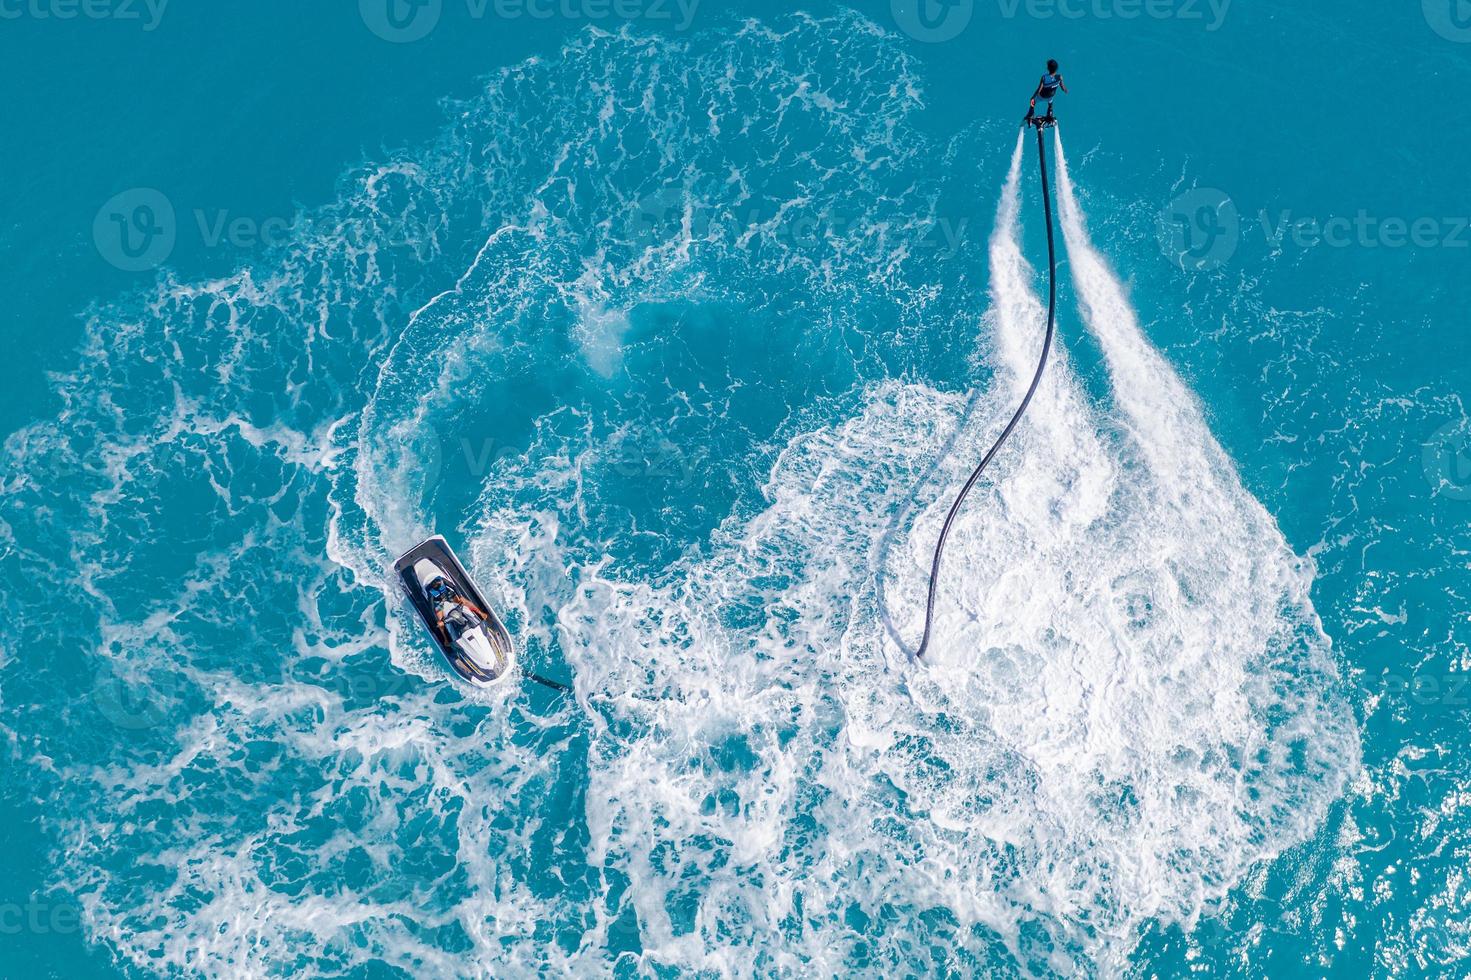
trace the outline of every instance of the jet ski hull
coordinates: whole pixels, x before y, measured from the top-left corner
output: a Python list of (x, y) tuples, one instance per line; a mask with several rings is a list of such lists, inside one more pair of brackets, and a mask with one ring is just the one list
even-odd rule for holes
[[(416, 614), (452, 668), (464, 680), (478, 687), (496, 686), (512, 673), (515, 665), (514, 645), (509, 634), (442, 536), (435, 536), (418, 545), (398, 559), (394, 567), (399, 583)], [(440, 630), (434, 602), (428, 597), (427, 586), (437, 576), (443, 576), (458, 594), (485, 614), (483, 621), (452, 636), (449, 630)]]

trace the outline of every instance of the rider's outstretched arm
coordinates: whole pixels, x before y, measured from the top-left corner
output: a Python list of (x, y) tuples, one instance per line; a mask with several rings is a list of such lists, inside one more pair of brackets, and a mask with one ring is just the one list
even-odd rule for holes
[(484, 620), (489, 618), (487, 615), (467, 600), (462, 597), (456, 597), (455, 601), (475, 614), (479, 619)]
[(1057, 76), (1058, 80), (1059, 86), (1064, 94), (1068, 94), (1068, 89), (1064, 81), (1063, 82), (1063, 78), (1060, 74)]

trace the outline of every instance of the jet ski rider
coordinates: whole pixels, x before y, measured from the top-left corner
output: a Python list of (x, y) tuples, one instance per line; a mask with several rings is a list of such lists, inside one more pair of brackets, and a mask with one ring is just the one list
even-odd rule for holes
[(488, 617), (478, 608), (458, 594), (446, 579), (441, 576), (432, 581), (426, 591), (429, 598), (434, 605), (437, 624), (441, 632), (447, 637), (450, 636), (446, 627), (446, 616), (453, 611), (445, 608), (447, 604), (454, 603), (464, 608), (474, 616), (477, 623), (485, 621)]
[(1031, 99), (1029, 111), (1025, 120), (1030, 121), (1034, 116), (1038, 97), (1047, 100), (1048, 104), (1047, 114), (1050, 119), (1053, 111), (1052, 102), (1059, 90), (1065, 94), (1069, 93), (1059, 71), (1059, 63), (1055, 60), (1048, 60), (1047, 65), (1047, 70), (1043, 75)]

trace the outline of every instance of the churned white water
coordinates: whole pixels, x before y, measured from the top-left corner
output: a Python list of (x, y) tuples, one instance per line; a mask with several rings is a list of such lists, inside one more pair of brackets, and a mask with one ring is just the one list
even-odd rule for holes
[[(65, 805), (46, 820), (89, 934), (140, 970), (237, 976), (342, 975), (389, 966), (417, 975), (860, 975), (1119, 972), (1150, 922), (1192, 924), (1256, 867), (1311, 836), (1358, 764), (1357, 732), (1339, 697), (1333, 653), (1309, 598), (1313, 565), (1293, 553), (1212, 435), (1194, 396), (1144, 334), (1117, 275), (1092, 243), (1059, 138), (1054, 147), (1064, 297), (1053, 358), (1029, 413), (964, 508), (947, 551), (931, 657), (914, 663), (933, 542), (955, 492), (1009, 417), (1032, 375), (1045, 327), (1035, 152), (1030, 134), (1016, 141), (988, 240), (940, 258), (922, 249), (972, 173), (975, 132), (936, 149), (913, 126), (923, 100), (900, 44), (856, 15), (738, 26), (695, 43), (589, 30), (556, 56), (507, 69), (456, 110), (438, 143), (354, 175), (324, 221), (260, 267), (194, 286), (167, 277), (139, 304), (94, 313), (82, 371), (57, 381), (64, 412), (6, 443), (20, 465), (3, 515), (27, 575), (74, 576), (102, 686), (59, 714), (35, 770), (52, 774)], [(388, 567), (398, 553), (432, 531), (446, 533), (516, 632), (525, 664), (573, 683), (566, 699), (526, 682), (485, 696), (458, 688), (399, 600)], [(1090, 394), (1078, 369), (1084, 345), (1102, 355), (1107, 397)], [(114, 726), (103, 750), (64, 736), (97, 724), (98, 706)], [(23, 624), (33, 636), (57, 632), (46, 617)]]

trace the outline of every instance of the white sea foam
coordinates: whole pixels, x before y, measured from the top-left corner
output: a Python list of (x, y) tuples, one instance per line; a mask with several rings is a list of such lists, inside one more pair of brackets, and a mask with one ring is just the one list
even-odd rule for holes
[[(611, 727), (593, 742), (588, 812), (596, 859), (626, 871), (644, 950), (656, 962), (728, 973), (756, 970), (843, 972), (928, 962), (938, 941), (983, 961), (987, 942), (1001, 942), (1030, 971), (1118, 970), (1148, 920), (1191, 924), (1257, 863), (1310, 836), (1356, 766), (1356, 734), (1335, 696), (1335, 667), (1308, 598), (1309, 572), (1239, 481), (1167, 365), (1138, 334), (1118, 286), (1087, 243), (1065, 165), (1060, 176), (1063, 221), (1088, 324), (1104, 344), (1122, 414), (1102, 414), (1084, 401), (1061, 351), (1031, 417), (956, 531), (932, 667), (889, 671), (869, 560), (882, 536), (895, 476), (917, 472), (962, 403), (917, 386), (879, 385), (858, 417), (792, 440), (771, 474), (766, 512), (723, 528), (716, 553), (663, 589), (590, 574), (558, 617), (564, 645), (588, 687), (630, 693), (598, 706)], [(993, 322), (1006, 387), (1016, 387), (1038, 349), (1044, 314), (1017, 244), (1015, 165), (992, 242)], [(907, 556), (908, 605), (919, 610), (926, 554), (942, 503), (920, 519)], [(1177, 459), (1203, 461), (1185, 491), (1172, 483)], [(901, 924), (877, 934), (856, 925), (888, 916)], [(1165, 414), (1176, 426), (1142, 425), (1135, 411)], [(958, 483), (969, 454), (943, 468)], [(933, 932), (912, 925), (943, 908)]]
[[(1071, 314), (1032, 410), (967, 506), (949, 549), (932, 664), (910, 665), (884, 623), (916, 637), (931, 547), (951, 495), (1013, 409), (1039, 352), (1045, 315), (1019, 234), (1031, 150), (1018, 141), (989, 244), (990, 298), (979, 347), (995, 382), (974, 398), (892, 378), (914, 346), (951, 338), (958, 316), (933, 262), (835, 216), (878, 210), (892, 226), (931, 221), (934, 190), (906, 181), (932, 162), (903, 120), (921, 103), (904, 58), (865, 21), (794, 18), (785, 33), (747, 24), (699, 57), (674, 42), (590, 32), (561, 57), (506, 70), (424, 158), (369, 170), (341, 209), (369, 229), (296, 242), (278, 269), (187, 287), (169, 281), (136, 319), (92, 321), (86, 371), (61, 386), (66, 415), (7, 444), (29, 459), (27, 440), (91, 459), (74, 492), (51, 479), (18, 479), (34, 538), (71, 526), (52, 559), (28, 539), (28, 568), (61, 561), (82, 583), (111, 674), (145, 691), (166, 680), (169, 713), (131, 743), (70, 749), (59, 780), (71, 803), (51, 818), (61, 872), (83, 901), (88, 932), (139, 969), (240, 976), (349, 974), (378, 961), (421, 975), (694, 971), (799, 975), (1115, 971), (1149, 920), (1190, 922), (1258, 863), (1311, 833), (1355, 763), (1355, 733), (1333, 694), (1333, 662), (1307, 596), (1312, 566), (1295, 558), (1210, 435), (1191, 396), (1147, 341), (1084, 229), (1065, 166), (1059, 176), (1061, 215), (1078, 294), (1113, 378), (1115, 412), (1089, 402), (1068, 356)], [(468, 559), (534, 659), (571, 674), (577, 703), (528, 687), (481, 698), (457, 690), (397, 602), (385, 566), (419, 535), (458, 526)], [(748, 442), (719, 441), (758, 415), (732, 409), (751, 379), (722, 372), (780, 334), (740, 349), (667, 399), (622, 391), (641, 344), (677, 363), (678, 345), (638, 335), (633, 306), (705, 299), (797, 324), (761, 394), (777, 408)], [(606, 450), (613, 437), (693, 420), (729, 483), (756, 471), (761, 493), (685, 495), (719, 512), (697, 536), (607, 519)], [(439, 474), (478, 415), (493, 412), (518, 441), (463, 501)], [(608, 216), (677, 187), (675, 230), (625, 235)], [(504, 383), (562, 370), (552, 408), (497, 397)], [(182, 568), (151, 550), (162, 534), (188, 539), (199, 556)], [(201, 516), (168, 524), (150, 506), (166, 490)], [(828, 356), (842, 368), (785, 390), (779, 378)], [(671, 564), (627, 558), (630, 543), (652, 539), (678, 554)], [(816, 221), (825, 234), (794, 243), (778, 215)], [(847, 384), (857, 389), (816, 413), (805, 402)], [(708, 217), (744, 208), (756, 219), (730, 227)]]

